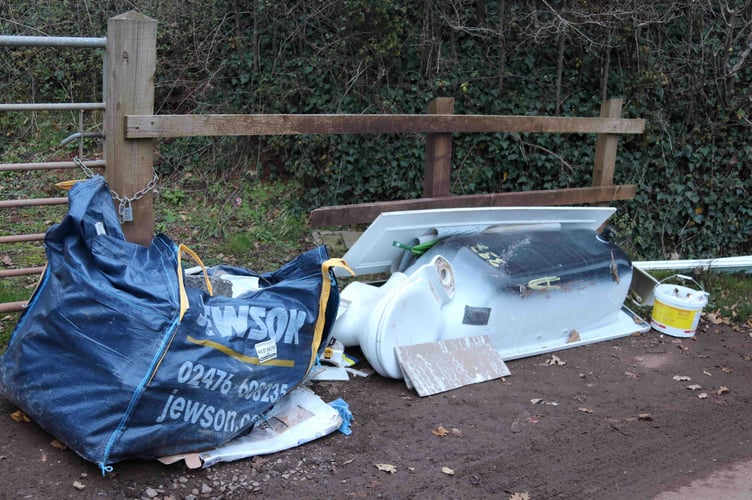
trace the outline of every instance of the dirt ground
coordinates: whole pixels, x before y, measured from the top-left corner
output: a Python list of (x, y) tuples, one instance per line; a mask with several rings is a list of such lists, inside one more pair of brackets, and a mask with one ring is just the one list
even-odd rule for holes
[[(344, 382), (316, 382), (312, 388), (326, 401), (343, 397), (354, 415), (351, 436), (336, 432), (317, 441), (276, 454), (217, 465), (208, 469), (188, 470), (182, 463), (168, 466), (146, 460), (116, 464), (114, 472), (103, 478), (97, 467), (68, 450), (53, 446), (53, 438), (32, 423), (19, 423), (9, 418), (15, 407), (0, 398), (0, 498), (146, 498), (169, 499), (216, 498), (238, 499), (259, 495), (277, 498), (521, 498), (540, 499), (571, 498), (614, 499), (652, 498), (661, 492), (674, 490), (710, 473), (752, 458), (752, 328), (741, 324), (712, 324), (704, 319), (694, 339), (678, 339), (652, 332), (554, 353), (564, 364), (551, 363), (552, 354), (507, 362), (513, 376), (423, 398), (406, 388), (403, 382), (373, 375)], [(376, 464), (392, 464), (397, 472), (380, 471)]]

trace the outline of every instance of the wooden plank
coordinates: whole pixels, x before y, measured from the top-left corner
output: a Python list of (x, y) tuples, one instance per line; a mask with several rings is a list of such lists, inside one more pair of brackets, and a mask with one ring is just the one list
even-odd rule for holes
[[(146, 187), (153, 177), (153, 146), (151, 140), (126, 140), (125, 114), (153, 114), (154, 92), (154, 79), (156, 68), (156, 44), (157, 22), (135, 11), (131, 11), (109, 19), (106, 49), (105, 83), (106, 107), (104, 117), (105, 140), (104, 149), (104, 160), (108, 167), (105, 171), (106, 179), (111, 189), (120, 196), (131, 198), (139, 191)], [(153, 192), (148, 192), (140, 200), (132, 202), (133, 222), (123, 223), (123, 232), (128, 241), (148, 245), (153, 237)]]
[(413, 388), (422, 397), (439, 393), (465, 386), (509, 376), (511, 373), (496, 349), (491, 343), (488, 336), (481, 336), (442, 340), (434, 342), (395, 347), (395, 353), (408, 388)]
[[(614, 178), (616, 157), (618, 144), (618, 135), (611, 133), (599, 133), (596, 145), (592, 186), (608, 186), (613, 185)], [(601, 118), (608, 119), (617, 119), (621, 116), (622, 104), (622, 99), (610, 99), (601, 104)]]
[(601, 118), (482, 115), (339, 115), (249, 114), (163, 115), (136, 114), (129, 112), (125, 117), (125, 137), (129, 139), (204, 136), (242, 135), (246, 136), (269, 135), (327, 134), (435, 133), (517, 132), (638, 134), (644, 132), (644, 119), (607, 119)]
[[(426, 136), (425, 143), (425, 159), (423, 193), (423, 197), (433, 197), (448, 196), (450, 192), (450, 179), (453, 144), (452, 143), (452, 133), (431, 133)], [(433, 115), (451, 115), (454, 111), (454, 98), (436, 98), (429, 103), (428, 114)]]
[(636, 185), (615, 185), (617, 186), (573, 188), (520, 192), (516, 192), (415, 199), (322, 207), (313, 210), (310, 215), (310, 226), (315, 227), (322, 227), (364, 223), (370, 223), (382, 212), (444, 208), (507, 206), (548, 206), (575, 205), (631, 199), (636, 195)]

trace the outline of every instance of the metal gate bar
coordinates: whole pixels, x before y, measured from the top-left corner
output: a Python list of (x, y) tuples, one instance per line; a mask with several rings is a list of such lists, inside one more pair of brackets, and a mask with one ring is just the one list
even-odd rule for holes
[[(98, 49), (106, 49), (107, 38), (28, 36), (1, 35), (0, 40), (0, 46), (93, 48)], [(80, 103), (0, 103), (0, 112), (66, 111), (71, 110), (77, 110), (82, 113), (88, 110), (105, 110), (105, 102), (84, 102)], [(79, 166), (72, 161), (58, 161), (52, 162), (10, 163), (0, 164), (0, 172), (42, 170), (65, 169), (75, 169)], [(0, 209), (22, 207), (54, 205), (63, 205), (69, 201), (66, 197), (17, 200), (0, 200)], [(10, 235), (0, 236), (0, 244), (43, 241), (45, 235), (41, 233), (30, 234)], [(0, 270), (0, 278), (14, 277), (39, 274), (43, 271), (43, 267), (7, 269)], [(0, 313), (19, 311), (24, 309), (26, 305), (25, 301), (0, 303)], [(105, 168), (104, 160), (87, 161), (87, 166), (94, 168)], [(79, 128), (82, 128), (82, 118), (79, 116)], [(79, 156), (84, 156), (80, 147)], [(80, 130), (82, 140), (84, 133)]]

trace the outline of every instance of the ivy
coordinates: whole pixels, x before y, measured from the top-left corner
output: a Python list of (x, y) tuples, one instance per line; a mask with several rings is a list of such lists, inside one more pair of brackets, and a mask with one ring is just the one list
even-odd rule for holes
[[(615, 183), (638, 185), (635, 199), (617, 203), (616, 225), (621, 243), (634, 258), (709, 257), (752, 253), (751, 158), (752, 112), (752, 56), (749, 51), (750, 2), (730, 0), (721, 9), (709, 2), (654, 3), (628, 0), (618, 9), (606, 9), (598, 2), (478, 1), (420, 2), (401, 0), (333, 0), (325, 2), (194, 0), (115, 0), (95, 5), (17, 0), (12, 22), (0, 21), (1, 30), (12, 34), (25, 25), (50, 34), (96, 36), (104, 33), (107, 18), (135, 7), (160, 21), (156, 109), (161, 113), (424, 113), (434, 97), (455, 97), (455, 114), (597, 116), (603, 97), (622, 97), (624, 117), (646, 119), (644, 135), (620, 137)], [(302, 189), (298, 211), (328, 205), (421, 197), (424, 157), (423, 135), (377, 135), (301, 136), (175, 140), (161, 145), (158, 167), (164, 173), (209, 169), (220, 173), (232, 168), (292, 177)], [(549, 134), (455, 134), (451, 178), (452, 194), (487, 193), (590, 186), (596, 137)], [(100, 98), (99, 63), (65, 51), (50, 49), (38, 60), (22, 49), (0, 49), (0, 64), (9, 74), (0, 84), (5, 101), (18, 102), (33, 87), (36, 100), (92, 100)], [(0, 114), (0, 147), (35, 129), (33, 122)], [(85, 25), (64, 24), (64, 19), (86, 19)], [(64, 72), (76, 75), (66, 83)]]

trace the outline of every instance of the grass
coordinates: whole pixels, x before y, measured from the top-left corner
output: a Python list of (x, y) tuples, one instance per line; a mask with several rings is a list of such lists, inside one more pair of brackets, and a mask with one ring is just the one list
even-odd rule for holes
[[(36, 276), (18, 277), (4, 278), (0, 279), (0, 303), (25, 301), (29, 299), (33, 292), (38, 280)], [(20, 312), (12, 312), (8, 313), (0, 314), (0, 352), (4, 351), (10, 338), (12, 331), (20, 316)]]
[(717, 312), (719, 316), (736, 321), (752, 321), (752, 273), (734, 273), (706, 272), (695, 273), (694, 278), (704, 286), (705, 290), (709, 293), (708, 304), (705, 308), (706, 311)]
[(259, 271), (272, 270), (288, 260), (301, 250), (312, 245), (305, 214), (296, 209), (296, 195), (297, 189), (292, 181), (248, 179), (219, 180), (208, 177), (198, 178), (193, 175), (186, 177), (174, 176), (164, 181), (155, 198), (155, 230), (166, 234), (177, 242), (186, 244), (198, 252), (207, 264), (223, 263), (252, 268)]

